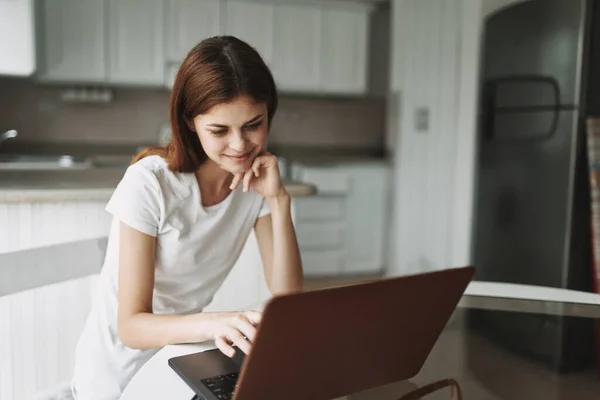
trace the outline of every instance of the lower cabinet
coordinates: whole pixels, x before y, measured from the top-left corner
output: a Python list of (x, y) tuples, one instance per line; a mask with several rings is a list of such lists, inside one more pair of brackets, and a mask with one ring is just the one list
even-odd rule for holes
[(294, 179), (314, 184), (318, 191), (317, 196), (296, 199), (295, 204), (296, 229), (305, 276), (367, 275), (375, 275), (381, 272), (384, 266), (386, 218), (388, 212), (389, 168), (386, 162), (361, 162), (326, 166), (297, 165), (292, 166), (292, 175)]

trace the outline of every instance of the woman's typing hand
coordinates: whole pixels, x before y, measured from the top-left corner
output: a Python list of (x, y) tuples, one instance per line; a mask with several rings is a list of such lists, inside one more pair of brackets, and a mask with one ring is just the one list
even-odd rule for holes
[(244, 312), (220, 313), (214, 320), (213, 334), (216, 345), (222, 353), (232, 358), (236, 352), (232, 346), (234, 345), (246, 354), (250, 352), (252, 343), (255, 338), (257, 327), (261, 320), (262, 314), (257, 311), (242, 311)]

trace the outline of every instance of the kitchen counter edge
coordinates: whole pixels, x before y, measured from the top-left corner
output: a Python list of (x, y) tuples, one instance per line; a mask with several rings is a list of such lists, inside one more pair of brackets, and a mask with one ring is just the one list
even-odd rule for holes
[[(0, 204), (21, 203), (69, 202), (107, 202), (110, 198), (114, 191), (115, 187), (91, 188), (87, 187), (73, 188), (32, 188), (0, 188)], [(316, 195), (317, 191), (315, 186), (307, 183), (295, 181), (283, 181), (284, 185), (291, 197), (306, 197)]]

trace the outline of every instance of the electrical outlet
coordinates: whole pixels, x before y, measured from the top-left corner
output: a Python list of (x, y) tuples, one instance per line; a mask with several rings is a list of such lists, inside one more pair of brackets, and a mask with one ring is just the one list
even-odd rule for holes
[(430, 113), (428, 108), (424, 107), (418, 107), (415, 112), (415, 130), (418, 132), (427, 132), (429, 129), (429, 125)]

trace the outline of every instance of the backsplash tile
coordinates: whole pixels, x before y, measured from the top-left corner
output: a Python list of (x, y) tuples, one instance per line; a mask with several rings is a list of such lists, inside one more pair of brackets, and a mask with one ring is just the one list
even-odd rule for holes
[[(168, 108), (169, 92), (161, 89), (135, 88), (113, 88), (113, 100), (109, 103), (68, 103), (60, 100), (60, 94), (66, 87), (55, 85), (41, 85), (26, 79), (0, 78), (0, 130), (17, 129), (22, 139), (33, 140), (111, 144), (145, 144), (158, 142), (160, 126), (168, 122)], [(280, 145), (293, 145), (327, 147), (354, 147), (381, 148), (384, 143), (386, 111), (385, 98), (360, 98), (350, 99), (283, 95), (280, 99), (280, 106), (273, 123), (270, 143)]]

